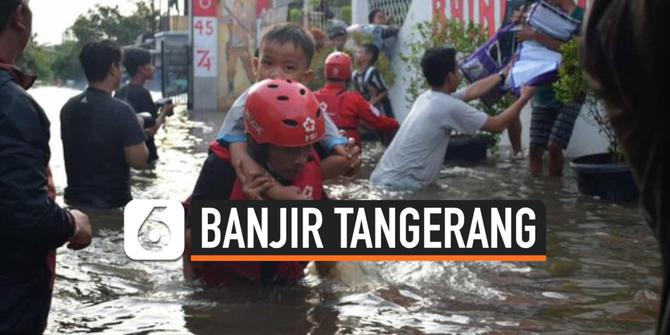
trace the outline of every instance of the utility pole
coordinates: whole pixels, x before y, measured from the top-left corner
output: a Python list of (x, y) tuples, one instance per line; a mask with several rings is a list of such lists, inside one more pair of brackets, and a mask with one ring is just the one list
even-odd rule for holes
[(156, 26), (155, 7), (155, 0), (151, 0), (150, 8), (152, 17), (151, 18), (150, 24), (151, 26), (151, 32), (155, 34), (156, 32)]

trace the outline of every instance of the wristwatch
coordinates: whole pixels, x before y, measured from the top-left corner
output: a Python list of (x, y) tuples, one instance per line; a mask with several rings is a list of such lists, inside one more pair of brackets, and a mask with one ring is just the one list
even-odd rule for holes
[(501, 78), (501, 82), (503, 82), (504, 83), (506, 79), (506, 74), (502, 70), (498, 72), (499, 77)]

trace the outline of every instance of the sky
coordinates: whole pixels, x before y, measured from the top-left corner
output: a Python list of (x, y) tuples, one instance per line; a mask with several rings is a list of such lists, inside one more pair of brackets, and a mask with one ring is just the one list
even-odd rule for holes
[[(92, 8), (97, 4), (110, 6), (118, 5), (122, 13), (129, 13), (135, 8), (134, 3), (137, 0), (30, 0), (29, 5), (33, 13), (33, 32), (37, 34), (37, 42), (41, 44), (59, 44), (66, 29), (69, 28), (80, 14), (85, 14), (88, 9)], [(157, 9), (161, 0), (157, 0), (156, 5)], [(163, 0), (163, 9), (167, 1)]]

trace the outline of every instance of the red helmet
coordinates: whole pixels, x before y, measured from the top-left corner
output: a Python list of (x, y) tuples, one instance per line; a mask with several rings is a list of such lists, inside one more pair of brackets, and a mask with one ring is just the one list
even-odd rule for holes
[(300, 83), (291, 80), (279, 79), (267, 79), (255, 84), (250, 88), (246, 102), (244, 118), (245, 130), (257, 143), (262, 144), (266, 143), (284, 147), (297, 147), (309, 145), (315, 143), (321, 139), (325, 133), (324, 111), (321, 110), (319, 102), (310, 90)]
[(347, 54), (343, 52), (337, 52), (337, 51), (328, 55), (325, 61), (325, 66), (324, 70), (326, 79), (345, 80), (350, 80), (352, 75), (351, 70), (352, 62), (351, 57)]

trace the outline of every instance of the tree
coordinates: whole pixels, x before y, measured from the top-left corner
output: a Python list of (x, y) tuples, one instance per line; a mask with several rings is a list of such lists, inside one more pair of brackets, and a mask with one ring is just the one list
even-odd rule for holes
[(144, 33), (154, 27), (159, 14), (157, 10), (153, 10), (144, 2), (138, 1), (134, 12), (129, 16), (123, 16), (120, 12), (118, 6), (105, 6), (97, 5), (84, 15), (80, 15), (66, 33), (76, 40), (81, 45), (96, 40), (109, 39), (117, 41), (120, 45), (126, 45), (133, 44), (138, 36)]
[(66, 30), (64, 42), (56, 47), (56, 58), (53, 63), (53, 72), (60, 78), (64, 79), (83, 80), (83, 72), (78, 61), (78, 55), (83, 46), (89, 42), (110, 39), (115, 41), (121, 45), (133, 45), (138, 37), (148, 31), (152, 31), (157, 25), (160, 13), (149, 6), (146, 1), (136, 1), (134, 13), (127, 16), (122, 15), (118, 6), (105, 6), (97, 5), (85, 14), (79, 15), (72, 26)]
[(53, 77), (53, 72), (51, 68), (52, 62), (52, 57), (48, 51), (41, 46), (39, 46), (35, 40), (36, 35), (33, 35), (22, 55), (18, 60), (18, 66), (24, 71), (31, 74), (37, 75), (40, 80), (45, 81), (50, 81)]

